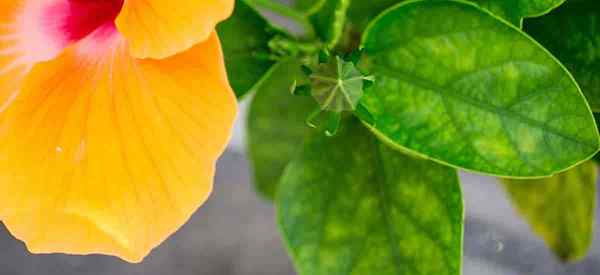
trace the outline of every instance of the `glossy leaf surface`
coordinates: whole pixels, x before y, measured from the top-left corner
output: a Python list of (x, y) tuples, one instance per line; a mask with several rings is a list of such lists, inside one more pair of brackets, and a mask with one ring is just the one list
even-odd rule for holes
[(380, 275), (395, 274), (401, 275), (426, 274), (461, 274), (463, 208), (460, 188), (455, 170), (429, 161), (414, 159), (390, 149), (381, 143), (359, 123), (346, 121), (343, 128), (333, 139), (319, 134), (308, 141), (300, 157), (291, 162), (283, 175), (277, 201), (279, 225), (300, 275), (376, 274)]
[[(373, 86), (366, 91), (363, 101), (373, 113), (376, 121), (373, 131), (386, 142), (401, 150), (407, 150), (442, 163), (486, 174), (514, 177), (533, 177), (548, 176), (565, 170), (593, 156), (598, 150), (598, 133), (593, 117), (585, 100), (574, 80), (562, 65), (542, 47), (522, 32), (474, 5), (456, 1), (419, 1), (402, 4), (388, 11), (371, 25), (363, 38), (364, 54), (363, 67), (376, 78)], [(443, 23), (433, 23), (438, 18), (443, 19)]]
[(585, 0), (580, 2), (570, 1), (548, 15), (538, 18), (525, 21), (525, 31), (531, 35), (557, 57), (571, 72), (579, 84), (593, 110), (600, 111), (600, 65), (600, 6), (597, 1)]
[(591, 245), (593, 234), (594, 210), (595, 206), (597, 167), (594, 162), (589, 161), (568, 171), (547, 179), (531, 180), (503, 180), (504, 185), (516, 207), (531, 225), (534, 231), (542, 237), (559, 258), (566, 261), (572, 261), (580, 259), (585, 256)]
[(255, 186), (258, 192), (266, 198), (273, 200), (279, 180), (284, 168), (301, 147), (304, 138), (311, 129), (304, 123), (307, 116), (317, 105), (313, 98), (307, 97), (293, 96), (290, 91), (296, 77), (305, 77), (300, 69), (300, 65), (296, 62), (291, 60), (284, 60), (275, 66), (264, 80), (257, 86), (256, 93), (251, 105), (248, 120), (248, 141), (249, 155), (253, 167)]

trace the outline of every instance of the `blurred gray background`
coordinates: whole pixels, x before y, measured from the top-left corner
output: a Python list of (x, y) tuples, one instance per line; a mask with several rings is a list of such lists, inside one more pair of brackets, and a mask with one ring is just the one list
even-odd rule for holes
[[(252, 188), (248, 163), (244, 151), (244, 111), (247, 107), (243, 106), (231, 146), (219, 162), (214, 194), (183, 228), (159, 247), (141, 264), (132, 265), (112, 257), (98, 256), (32, 255), (27, 252), (22, 243), (11, 237), (4, 227), (0, 225), (0, 275), (156, 275), (290, 275), (295, 274), (291, 263), (281, 242), (275, 223), (274, 210), (270, 203), (259, 199)], [(466, 208), (465, 248), (463, 268), (465, 275), (585, 275), (600, 274), (600, 244), (598, 230), (590, 255), (579, 264), (560, 264), (540, 239), (533, 235), (528, 226), (516, 213), (508, 201), (503, 191), (494, 179), (476, 175), (462, 174)]]

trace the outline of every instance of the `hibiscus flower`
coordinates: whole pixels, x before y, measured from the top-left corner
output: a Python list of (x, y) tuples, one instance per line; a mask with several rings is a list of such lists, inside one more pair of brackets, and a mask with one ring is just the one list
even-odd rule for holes
[(153, 249), (185, 223), (211, 192), (216, 160), (222, 153), (229, 139), (236, 112), (236, 101), (227, 79), (220, 43), (214, 25), (230, 16), (234, 0), (2, 0), (0, 4), (0, 219), (15, 237), (25, 242), (29, 250), (35, 253), (102, 254), (114, 255), (131, 262), (139, 262)]

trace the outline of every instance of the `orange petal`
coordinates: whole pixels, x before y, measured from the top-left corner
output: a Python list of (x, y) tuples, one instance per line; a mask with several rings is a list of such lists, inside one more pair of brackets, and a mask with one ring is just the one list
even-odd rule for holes
[[(7, 106), (16, 96), (20, 88), (21, 81), (35, 63), (52, 59), (59, 55), (72, 40), (63, 28), (71, 10), (68, 0), (17, 0), (13, 1), (0, 1), (0, 114), (4, 111)], [(85, 20), (75, 20), (76, 23), (86, 23)]]
[(157, 0), (125, 0), (122, 10), (116, 21), (119, 31), (127, 38), (131, 52), (135, 56), (141, 58), (164, 58), (185, 50), (198, 43), (207, 39), (217, 23), (229, 17), (233, 10), (234, 0), (177, 0), (173, 1)]
[[(20, 22), (24, 20), (22, 13), (24, 3), (21, 1), (1, 1), (0, 4), (0, 114), (6, 109), (6, 107), (16, 96), (19, 90), (20, 84), (22, 79), (36, 61), (32, 51), (35, 45), (27, 45), (23, 38), (23, 28)], [(47, 48), (51, 48), (46, 44)]]
[(34, 253), (105, 254), (114, 255), (131, 262), (139, 262), (154, 248), (186, 222), (194, 211), (207, 199), (211, 190), (216, 161), (227, 144), (236, 111), (235, 97), (228, 84), (218, 37), (214, 33), (204, 42), (182, 53), (164, 60), (138, 60), (130, 57), (124, 39), (118, 35), (104, 34), (99, 30), (52, 61), (35, 66), (24, 82), (22, 92), (8, 109), (0, 124), (0, 218), (17, 238), (23, 240)]

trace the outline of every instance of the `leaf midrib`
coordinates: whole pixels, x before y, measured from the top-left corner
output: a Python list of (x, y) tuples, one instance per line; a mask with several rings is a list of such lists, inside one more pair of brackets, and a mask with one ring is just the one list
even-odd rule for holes
[[(459, 93), (452, 93), (442, 92), (445, 90), (453, 90), (429, 82), (417, 76), (401, 71), (393, 71), (384, 66), (377, 66), (378, 70), (382, 75), (399, 80), (412, 85), (427, 89), (437, 94), (443, 98), (451, 97), (457, 99), (470, 105), (498, 115), (501, 115), (512, 118), (529, 125), (535, 128), (536, 127), (557, 136), (576, 144), (584, 145), (594, 150), (598, 148), (598, 144), (593, 144), (586, 141), (580, 140), (573, 136), (565, 134), (543, 123), (526, 117), (518, 113), (512, 112), (503, 108), (498, 107), (491, 104), (460, 95)], [(383, 71), (382, 68), (386, 68)]]
[[(394, 232), (391, 224), (389, 207), (386, 202), (387, 195), (386, 197), (385, 187), (382, 185), (386, 182), (387, 178), (385, 171), (385, 167), (383, 165), (383, 161), (380, 150), (375, 142), (372, 141), (376, 147), (373, 151), (375, 155), (376, 174), (374, 182), (376, 183), (375, 189), (379, 197), (378, 202), (380, 206), (382, 213), (382, 218), (386, 228), (386, 234), (388, 239), (390, 243), (390, 248), (394, 262), (394, 267), (397, 273), (397, 274), (401, 274), (402, 270), (401, 261), (402, 263), (402, 257), (399, 251), (398, 242), (394, 236), (392, 232)], [(412, 265), (407, 265), (412, 269), (418, 273), (421, 273)]]
[[(380, 207), (382, 214), (382, 218), (386, 228), (386, 235), (390, 242), (390, 250), (395, 261), (394, 266), (398, 274), (402, 274), (402, 266), (400, 265), (403, 259), (398, 246), (397, 247), (398, 241), (392, 233), (397, 231), (394, 229), (390, 220), (390, 207), (387, 202), (393, 200), (388, 197), (385, 185), (387, 183), (388, 179), (385, 167), (380, 145), (376, 141), (372, 141), (374, 145), (375, 149), (373, 150), (375, 157), (376, 173), (374, 181)], [(430, 230), (426, 227), (412, 215), (408, 213), (407, 209), (398, 205), (403, 211), (403, 216), (408, 220), (419, 230), (439, 249), (446, 252), (452, 248), (442, 243), (435, 233)], [(442, 257), (446, 267), (450, 268), (448, 253), (443, 253)], [(420, 275), (421, 273), (414, 265), (409, 264), (405, 265)], [(434, 191), (435, 196), (439, 199), (442, 200), (438, 193)], [(444, 209), (448, 209), (447, 204)]]

